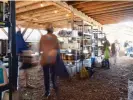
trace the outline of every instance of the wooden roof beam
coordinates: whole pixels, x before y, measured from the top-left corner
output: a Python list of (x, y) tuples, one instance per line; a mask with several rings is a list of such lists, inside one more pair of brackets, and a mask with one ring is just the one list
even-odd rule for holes
[(83, 4), (79, 5), (73, 7), (76, 7), (77, 9), (86, 8), (84, 7), (89, 7), (89, 8), (97, 6), (102, 4), (102, 5), (108, 2), (102, 1), (89, 1), (87, 2), (85, 3), (87, 4)]
[(17, 16), (17, 18), (23, 17), (21, 18), (26, 17), (29, 19), (29, 18), (34, 20), (37, 20), (45, 18), (53, 17), (53, 18), (57, 16), (62, 16), (67, 17), (67, 15), (70, 16), (72, 15), (68, 13), (63, 11), (56, 13), (55, 14), (53, 10), (52, 12), (47, 13), (43, 13), (37, 16), (36, 15), (34, 16), (33, 14), (32, 19), (31, 16), (26, 16), (20, 15), (22, 16)]
[[(48, 6), (53, 5), (52, 2), (39, 2), (39, 3), (35, 3), (30, 5), (19, 8), (16, 10), (16, 13), (21, 13), (27, 11), (34, 10), (40, 8), (43, 8)], [(41, 7), (40, 3), (41, 4), (44, 6), (42, 7)]]
[(68, 11), (73, 12), (74, 15), (79, 17), (85, 21), (90, 22), (88, 23), (92, 23), (92, 22), (96, 25), (101, 26), (101, 24), (97, 22), (93, 19), (89, 17), (83, 13), (79, 11), (71, 6), (68, 6), (66, 3), (62, 2), (55, 2), (55, 6), (56, 5), (61, 8), (64, 9), (66, 9)]
[[(35, 22), (39, 23), (45, 23), (49, 22), (54, 23), (55, 22), (56, 23), (60, 22), (58, 23), (62, 22), (61, 23), (65, 21), (69, 21), (69, 19), (61, 19), (57, 20), (53, 19), (55, 20), (45, 21), (43, 20), (42, 22), (40, 21), (31, 21), (31, 24), (33, 23), (37, 23)], [(24, 22), (29, 23), (30, 23), (30, 21), (29, 20), (25, 20), (21, 21), (22, 19), (18, 20), (17, 19), (17, 24), (21, 24), (19, 25), (26, 23)]]
[[(51, 21), (51, 23), (58, 24), (58, 25), (63, 24), (69, 24), (70, 23), (71, 25), (70, 20), (65, 19), (61, 21), (55, 20), (56, 21)], [(35, 21), (37, 22), (34, 21), (33, 23), (43, 24), (48, 22), (47, 21), (39, 22)]]
[(88, 16), (95, 15), (97, 15), (109, 13), (122, 12), (128, 12), (129, 10), (129, 12), (133, 10), (133, 7), (131, 8), (119, 9), (115, 10), (117, 9), (111, 10), (109, 10), (100, 12), (92, 13), (88, 13)]
[(113, 20), (107, 21), (108, 20), (104, 20), (102, 21), (101, 19), (100, 23), (104, 25), (107, 24), (112, 24), (121, 22), (117, 20), (118, 21)]
[(100, 22), (103, 21), (107, 20), (105, 21), (115, 20), (116, 22), (117, 18), (116, 19), (111, 17), (101, 18), (97, 17), (93, 17), (96, 18), (94, 19)]
[(98, 14), (105, 12), (111, 12), (125, 9), (129, 9), (133, 8), (133, 3), (128, 3), (130, 4), (127, 4), (119, 6), (115, 6), (111, 8), (106, 8), (106, 7), (102, 9), (92, 10), (94, 11), (88, 11), (84, 13), (92, 14), (96, 14), (100, 13)]
[(39, 2), (37, 1), (25, 1), (27, 2), (23, 1), (16, 1), (16, 9), (26, 6), (33, 4)]
[[(52, 22), (53, 21), (66, 19), (71, 19), (66, 17), (60, 16), (58, 16), (53, 18), (52, 17), (50, 18), (41, 19), (37, 20), (32, 20), (31, 22), (35, 21), (35, 22), (39, 21), (40, 23), (45, 21), (46, 22)], [(21, 20), (28, 21), (32, 19), (30, 19), (24, 18), (20, 18), (16, 20)]]
[(105, 21), (100, 23), (104, 24), (102, 25), (113, 24), (120, 23), (122, 21), (113, 21), (107, 22)]
[[(98, 15), (94, 16), (96, 15), (90, 17), (96, 17), (104, 18), (108, 16), (115, 18), (116, 17), (129, 17), (133, 16), (133, 13), (124, 13), (126, 14), (122, 13), (112, 13), (114, 14), (110, 14)], [(105, 17), (103, 17), (103, 16), (104, 16)]]
[(90, 11), (102, 9), (111, 7), (118, 6), (120, 7), (120, 5), (129, 4), (129, 2), (124, 2), (118, 1), (120, 2), (117, 1), (113, 1), (115, 2), (106, 2), (106, 4), (98, 5), (94, 7), (89, 8), (91, 7), (88, 8), (88, 7), (81, 9), (81, 11)]
[(74, 6), (83, 4), (89, 1), (68, 1), (67, 4), (70, 5)]
[(108, 12), (97, 14), (88, 14), (88, 16), (99, 16), (111, 14), (113, 13), (114, 14), (126, 14), (130, 13), (128, 14), (132, 13), (133, 9), (133, 8), (131, 9), (127, 9), (115, 11), (111, 11), (110, 13), (110, 11)]
[(112, 18), (116, 19), (119, 18), (123, 17), (124, 18), (132, 18), (133, 16), (133, 14), (129, 16), (119, 15), (121, 16), (117, 15), (119, 16), (109, 15), (107, 15), (103, 17), (95, 16), (92, 17), (94, 18), (105, 19), (109, 17)]
[(47, 13), (55, 10), (59, 10), (60, 9), (55, 6), (49, 6), (47, 7), (43, 7), (36, 9), (28, 11), (22, 12), (23, 13), (18, 13), (17, 16), (26, 15), (30, 15), (30, 16), (34, 14), (35, 15), (41, 13), (45, 13), (43, 12)]
[[(46, 16), (55, 15), (55, 16), (59, 14), (68, 13), (63, 10), (59, 9), (56, 10), (48, 10), (46, 13), (45, 11), (41, 13), (37, 13), (33, 15), (34, 14), (26, 15), (20, 15), (18, 16), (17, 14), (17, 17), (25, 16), (29, 17), (32, 16), (32, 18), (38, 18), (44, 16)], [(55, 13), (55, 11), (58, 11), (58, 13)]]

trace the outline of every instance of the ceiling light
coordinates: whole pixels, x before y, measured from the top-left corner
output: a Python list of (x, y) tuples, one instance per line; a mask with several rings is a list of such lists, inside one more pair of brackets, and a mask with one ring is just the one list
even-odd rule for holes
[(57, 9), (56, 11), (55, 9), (54, 13), (58, 13)]
[(66, 14), (67, 17), (70, 15)]
[(71, 15), (67, 14), (66, 13), (66, 17), (69, 17)]
[(45, 6), (41, 3), (40, 6), (43, 7)]

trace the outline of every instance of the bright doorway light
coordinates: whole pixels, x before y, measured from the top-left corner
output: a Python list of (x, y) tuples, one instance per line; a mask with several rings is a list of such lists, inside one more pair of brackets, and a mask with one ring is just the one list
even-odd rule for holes
[(117, 24), (119, 25), (124, 25), (129, 26), (133, 26), (133, 21), (129, 21), (125, 22), (121, 22)]

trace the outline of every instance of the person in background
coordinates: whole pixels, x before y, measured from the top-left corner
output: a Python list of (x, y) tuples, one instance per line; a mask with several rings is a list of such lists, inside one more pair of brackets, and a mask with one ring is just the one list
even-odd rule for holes
[(116, 64), (117, 56), (116, 46), (115, 43), (112, 43), (111, 48), (111, 52), (113, 59), (113, 64), (115, 65)]
[(109, 60), (110, 54), (110, 48), (109, 50), (110, 44), (106, 37), (105, 36), (105, 41), (103, 45), (103, 49), (104, 57), (105, 62), (107, 62), (108, 66), (105, 66), (109, 69), (110, 68), (110, 64)]
[(124, 46), (125, 48), (129, 45), (127, 40), (126, 42), (125, 40)]
[[(53, 28), (52, 24), (51, 23), (47, 23), (46, 27), (47, 33), (47, 34), (42, 36), (40, 40), (40, 49), (39, 47), (40, 51), (41, 57), (40, 63), (43, 68), (44, 78), (45, 93), (44, 97), (45, 95), (45, 98), (48, 98), (50, 95), (50, 75), (51, 77), (52, 83), (56, 93), (58, 92), (58, 87), (56, 81), (56, 74), (55, 69), (56, 59), (59, 48), (58, 40), (56, 36), (56, 35), (53, 34), (54, 29)], [(51, 76), (50, 74), (51, 72)]]
[(26, 50), (27, 52), (29, 48), (28, 48), (27, 44), (24, 39), (22, 34), (21, 33), (21, 28), (20, 30), (19, 26), (16, 34), (16, 49), (19, 60), (19, 62), (21, 58), (22, 61), (21, 62), (22, 64), (20, 68), (22, 71), (23, 69), (23, 74), (25, 82), (24, 80), (24, 87), (27, 88), (34, 88), (34, 86), (31, 86), (28, 82), (28, 74), (27, 69), (28, 69), (33, 65), (29, 63), (30, 62), (26, 60), (28, 59), (24, 60), (26, 59), (22, 59), (25, 57), (21, 55), (27, 55), (23, 52)]
[(115, 40), (116, 53), (116, 56), (119, 57), (120, 49), (120, 45), (118, 41), (119, 40)]

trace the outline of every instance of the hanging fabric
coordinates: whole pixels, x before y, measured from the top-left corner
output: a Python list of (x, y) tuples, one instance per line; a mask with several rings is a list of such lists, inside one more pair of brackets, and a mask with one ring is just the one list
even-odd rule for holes
[(55, 60), (57, 60), (56, 64), (55, 68), (56, 66), (55, 71), (56, 69), (56, 75), (60, 77), (61, 78), (68, 78), (69, 76), (67, 69), (63, 61), (60, 56), (60, 54), (57, 54), (57, 59)]
[(28, 49), (27, 44), (24, 40), (23, 38), (23, 34), (22, 36), (21, 31), (18, 31), (16, 35), (16, 50), (19, 55), (20, 52), (21, 54), (23, 50), (27, 50)]

